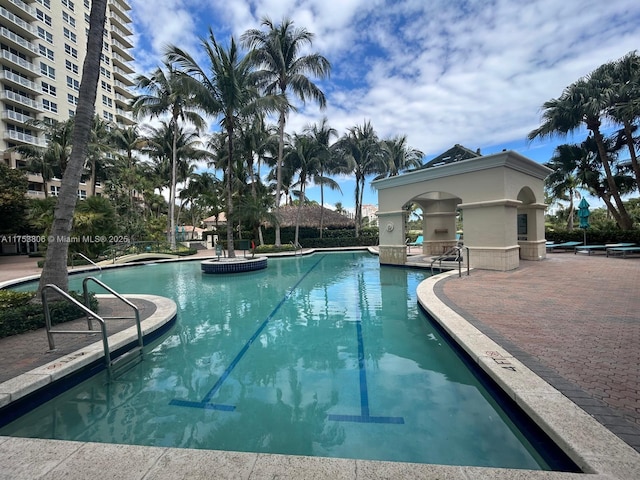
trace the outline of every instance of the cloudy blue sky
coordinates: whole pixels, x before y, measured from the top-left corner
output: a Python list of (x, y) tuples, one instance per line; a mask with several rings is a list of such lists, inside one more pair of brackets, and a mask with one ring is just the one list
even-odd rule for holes
[[(327, 95), (327, 109), (322, 111), (310, 103), (291, 116), (287, 126), (289, 132), (300, 132), (305, 125), (319, 121), (325, 115), (339, 134), (369, 119), (382, 138), (406, 134), (410, 145), (423, 151), (428, 160), (457, 143), (486, 154), (512, 149), (540, 163), (548, 160), (556, 143), (567, 143), (566, 139), (527, 142), (527, 133), (539, 125), (542, 103), (561, 94), (563, 88), (600, 65), (639, 48), (640, 3), (632, 0), (387, 0), (135, 0), (131, 0), (136, 46), (134, 52), (137, 72), (147, 72), (161, 64), (163, 48), (172, 43), (198, 56), (200, 39), (210, 26), (219, 41), (226, 43), (232, 34), (236, 39), (249, 28), (258, 28), (264, 15), (277, 22), (286, 16), (315, 35), (313, 50), (324, 55), (332, 64), (331, 78), (318, 83)], [(333, 195), (327, 202), (353, 206), (353, 181), (347, 178), (341, 180), (343, 195)], [(367, 187), (365, 203), (377, 204), (376, 192)], [(307, 195), (319, 201), (319, 188), (310, 188)]]

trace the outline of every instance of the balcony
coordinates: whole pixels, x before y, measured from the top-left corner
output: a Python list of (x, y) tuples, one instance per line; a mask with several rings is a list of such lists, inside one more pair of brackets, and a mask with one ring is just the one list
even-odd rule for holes
[(127, 25), (132, 22), (129, 18), (126, 19), (119, 15), (111, 11), (109, 17), (111, 25), (123, 31), (126, 35), (131, 36), (133, 33)]
[(2, 50), (2, 54), (0, 56), (0, 63), (1, 63), (21, 72), (39, 77), (41, 76), (39, 69), (32, 63), (6, 50)]
[(129, 65), (128, 60), (122, 56), (114, 52), (112, 52), (112, 61), (113, 65), (118, 67), (125, 72), (129, 74), (134, 72), (133, 68)]
[(36, 83), (26, 78), (16, 74), (10, 71), (2, 71), (0, 74), (0, 79), (5, 83), (12, 84), (29, 90), (38, 96), (40, 94), (40, 90)]
[(133, 48), (133, 43), (129, 39), (130, 35), (126, 33), (112, 24), (111, 29), (111, 35), (112, 39), (117, 40), (122, 43), (125, 47), (129, 48)]
[(38, 37), (36, 28), (21, 18), (17, 16), (5, 8), (0, 6), (0, 17), (12, 23), (10, 26), (13, 30), (19, 31), (17, 32), (31, 40)]
[(113, 70), (114, 78), (119, 80), (127, 86), (132, 86), (136, 84), (129, 74), (130, 73), (120, 68), (116, 65), (113, 65)]
[(135, 124), (136, 123), (131, 112), (129, 111), (124, 110), (121, 108), (116, 107), (116, 118), (118, 122), (118, 124), (131, 125)]
[(132, 8), (129, 3), (128, 0), (109, 0), (109, 4), (115, 6), (113, 7), (119, 8), (123, 11), (128, 11)]
[(121, 56), (127, 61), (131, 61), (134, 59), (128, 50), (131, 50), (114, 38), (112, 39), (111, 48), (113, 53), (116, 53)]
[(3, 100), (7, 102), (11, 102), (20, 106), (29, 108), (39, 113), (44, 112), (41, 107), (40, 103), (28, 97), (16, 93), (11, 91), (2, 91), (0, 94), (0, 100)]
[(18, 143), (27, 144), (39, 147), (44, 147), (45, 143), (41, 141), (38, 137), (28, 134), (11, 130), (5, 130), (3, 138), (6, 140), (12, 141)]
[(18, 15), (24, 19), (30, 22), (37, 20), (36, 9), (27, 4), (21, 0), (8, 0), (5, 4), (9, 10)]
[(36, 45), (32, 43), (24, 38), (16, 34), (5, 27), (0, 27), (0, 37), (7, 42), (7, 44), (11, 46), (24, 53), (35, 55), (39, 55), (39, 51)]
[[(16, 112), (12, 110), (5, 110), (1, 113), (0, 117), (5, 120), (10, 120), (18, 124), (27, 124), (34, 121), (35, 119), (34, 117)], [(34, 128), (34, 125), (30, 125), (31, 128)]]

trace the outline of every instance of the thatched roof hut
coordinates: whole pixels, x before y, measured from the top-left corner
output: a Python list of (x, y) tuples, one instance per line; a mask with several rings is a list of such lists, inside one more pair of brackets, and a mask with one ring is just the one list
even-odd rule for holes
[[(300, 212), (299, 223), (300, 227), (306, 227), (319, 228), (321, 212), (324, 210), (323, 226), (326, 228), (355, 228), (355, 220), (329, 209), (320, 207), (319, 205), (303, 205)], [(281, 206), (279, 213), (281, 221), (280, 227), (292, 227), (296, 225), (296, 220), (298, 213), (298, 206)]]

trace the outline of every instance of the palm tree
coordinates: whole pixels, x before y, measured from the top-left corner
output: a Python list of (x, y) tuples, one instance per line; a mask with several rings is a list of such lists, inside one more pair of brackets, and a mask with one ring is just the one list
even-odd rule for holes
[(104, 120), (100, 116), (96, 115), (92, 123), (91, 138), (88, 148), (88, 154), (85, 163), (85, 168), (90, 174), (91, 196), (95, 196), (96, 192), (96, 181), (105, 179), (105, 170), (110, 166), (107, 155), (113, 151), (110, 143), (111, 131), (110, 133), (111, 126)]
[(159, 67), (148, 77), (140, 74), (136, 79), (137, 87), (146, 92), (134, 98), (130, 104), (134, 115), (141, 116), (160, 117), (168, 114), (170, 118), (169, 124), (174, 132), (172, 151), (174, 155), (171, 159), (171, 174), (169, 208), (170, 225), (169, 232), (169, 240), (171, 249), (175, 249), (176, 245), (175, 238), (175, 209), (177, 174), (177, 137), (179, 133), (178, 122), (188, 122), (199, 130), (205, 126), (205, 122), (198, 112), (184, 75), (174, 69), (172, 63), (168, 62), (164, 64), (166, 71)]
[(382, 145), (384, 158), (387, 170), (380, 178), (396, 176), (404, 171), (419, 168), (422, 164), (424, 153), (407, 145), (407, 139), (406, 135), (402, 135), (387, 140), (383, 140)]
[(355, 175), (356, 182), (355, 191), (355, 220), (356, 236), (359, 236), (362, 225), (362, 205), (364, 189), (367, 176), (386, 172), (383, 149), (376, 133), (371, 123), (367, 121), (361, 126), (352, 127), (333, 147), (335, 154), (349, 163), (349, 171)]
[(612, 62), (608, 65), (613, 84), (613, 94), (610, 100), (610, 107), (606, 113), (614, 120), (623, 125), (622, 129), (624, 141), (629, 151), (632, 168), (635, 176), (637, 187), (640, 191), (640, 165), (638, 161), (633, 133), (637, 127), (633, 125), (640, 116), (640, 56), (636, 51), (632, 51), (616, 62)]
[[(73, 147), (67, 168), (65, 169), (55, 210), (51, 234), (54, 239), (69, 237), (73, 219), (73, 214), (77, 200), (77, 192), (83, 169), (91, 133), (91, 124), (93, 119), (98, 79), (100, 74), (100, 57), (102, 49), (107, 0), (92, 0), (91, 5), (86, 55), (84, 60), (79, 95), (79, 99), (74, 120), (74, 128), (72, 140)], [(54, 241), (48, 245), (45, 262), (38, 289), (38, 294), (46, 284), (54, 284), (66, 291), (68, 290), (68, 276), (67, 269), (68, 249), (69, 243), (61, 241)]]
[(14, 148), (27, 162), (27, 168), (32, 171), (41, 175), (43, 179), (44, 191), (45, 197), (48, 197), (48, 183), (54, 176), (58, 175), (62, 178), (62, 173), (68, 164), (71, 153), (72, 147), (73, 120), (61, 122), (54, 121), (50, 122), (45, 122), (38, 120), (30, 122), (34, 125), (44, 129), (47, 139), (47, 143), (46, 147), (39, 147), (28, 145), (22, 145)]
[(317, 172), (313, 177), (314, 183), (320, 184), (321, 202), (321, 207), (319, 231), (320, 238), (323, 238), (324, 223), (324, 189), (325, 185), (331, 189), (342, 192), (338, 183), (332, 179), (325, 176), (325, 174), (344, 173), (346, 164), (333, 156), (330, 147), (331, 138), (339, 136), (337, 130), (329, 126), (327, 118), (324, 116), (321, 123), (308, 126), (305, 130), (308, 134), (312, 136), (321, 150), (319, 157), (319, 167)]
[[(260, 85), (267, 94), (277, 94), (283, 96), (285, 100), (279, 109), (278, 130), (279, 140), (276, 167), (276, 211), (280, 206), (280, 199), (282, 184), (282, 165), (284, 154), (284, 132), (287, 115), (293, 107), (287, 96), (290, 90), (296, 97), (304, 102), (308, 99), (318, 102), (322, 109), (326, 106), (325, 94), (306, 75), (311, 74), (319, 78), (328, 77), (331, 67), (329, 61), (321, 55), (316, 53), (301, 55), (301, 51), (312, 44), (314, 35), (303, 28), (294, 28), (292, 20), (284, 19), (278, 26), (269, 19), (264, 17), (262, 24), (267, 30), (250, 29), (242, 35), (241, 40), (246, 47), (256, 49), (254, 64), (261, 68), (258, 72)], [(275, 240), (276, 247), (281, 245), (280, 227), (276, 223)]]
[(579, 185), (579, 181), (576, 174), (577, 166), (585, 153), (584, 149), (577, 145), (559, 145), (555, 150), (551, 160), (544, 165), (554, 170), (545, 181), (545, 185), (552, 200), (561, 200), (569, 202), (567, 225), (567, 230), (572, 231), (574, 227), (574, 198), (579, 199), (581, 196), (578, 189)]
[(528, 134), (530, 140), (540, 137), (548, 137), (556, 135), (564, 136), (577, 130), (583, 123), (592, 134), (597, 146), (599, 155), (605, 172), (610, 194), (614, 200), (616, 206), (611, 213), (622, 230), (629, 230), (632, 226), (632, 221), (627, 212), (621, 198), (620, 192), (614, 178), (611, 166), (613, 162), (606, 150), (604, 137), (600, 129), (602, 117), (605, 113), (609, 103), (611, 88), (611, 81), (604, 67), (600, 67), (586, 77), (580, 79), (566, 88), (559, 98), (549, 100), (543, 104), (543, 124)]
[(227, 239), (228, 257), (235, 258), (233, 239), (233, 185), (234, 147), (236, 132), (243, 120), (257, 113), (273, 110), (279, 106), (274, 96), (261, 97), (256, 86), (256, 77), (252, 70), (254, 63), (251, 52), (243, 58), (232, 36), (228, 49), (218, 43), (211, 29), (208, 37), (200, 40), (209, 64), (205, 71), (191, 55), (175, 46), (170, 46), (167, 51), (167, 58), (178, 64), (191, 79), (190, 88), (194, 93), (194, 99), (204, 112), (220, 118), (220, 124), (226, 135), (227, 155), (226, 189), (227, 199)]

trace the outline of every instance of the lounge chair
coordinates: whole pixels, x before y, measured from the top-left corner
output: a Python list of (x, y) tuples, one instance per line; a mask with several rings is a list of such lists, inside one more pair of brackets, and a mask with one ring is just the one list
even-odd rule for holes
[(606, 249), (607, 257), (612, 256), (620, 255), (625, 259), (629, 253), (640, 253), (640, 246), (625, 246), (623, 247), (611, 247)]
[(631, 247), (636, 245), (633, 243), (611, 243), (613, 244), (595, 245), (586, 245), (576, 246), (574, 252), (575, 254), (580, 253), (586, 253), (591, 256), (592, 251), (596, 251), (601, 250), (605, 251), (610, 248), (623, 247)]
[(548, 244), (547, 243), (546, 248), (548, 252), (552, 252), (556, 250), (556, 249), (565, 251), (569, 250), (573, 250), (576, 246), (582, 245), (582, 242), (572, 241), (568, 242), (566, 242), (554, 244)]
[(423, 242), (423, 236), (421, 235), (419, 236), (418, 236), (414, 242), (407, 242), (407, 246), (422, 246)]

